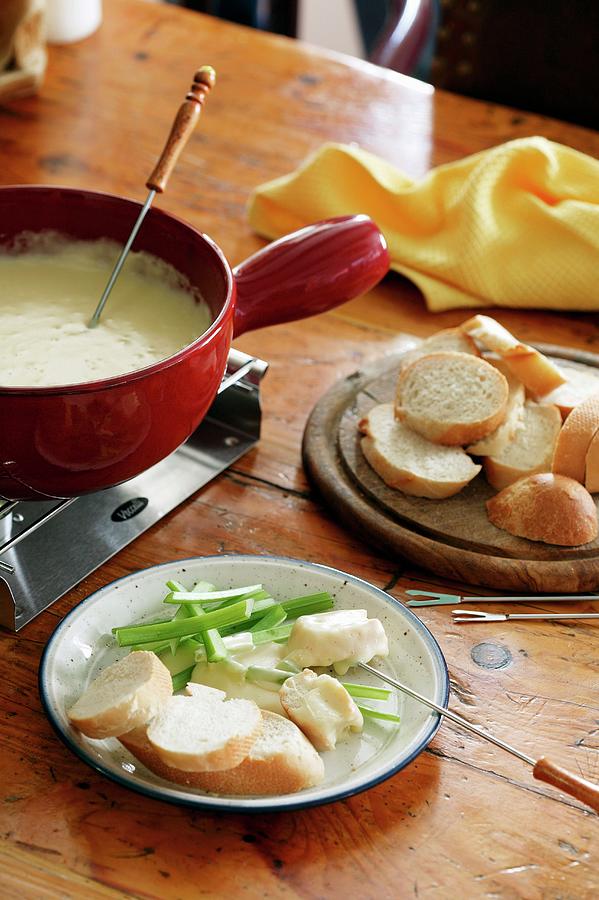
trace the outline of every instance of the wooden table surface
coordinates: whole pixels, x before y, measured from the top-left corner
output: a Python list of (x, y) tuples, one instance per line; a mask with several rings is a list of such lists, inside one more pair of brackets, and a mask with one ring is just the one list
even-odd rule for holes
[[(599, 896), (598, 818), (575, 802), (534, 781), (524, 764), (446, 723), (426, 751), (404, 771), (369, 792), (335, 804), (306, 811), (268, 816), (208, 815), (146, 799), (103, 779), (70, 754), (54, 735), (41, 710), (36, 680), (39, 655), (60, 618), (91, 591), (142, 566), (187, 556), (227, 552), (276, 553), (321, 562), (362, 576), (400, 599), (406, 586), (435, 587), (435, 578), (365, 546), (327, 512), (306, 481), (300, 458), (301, 435), (308, 413), (326, 388), (345, 374), (404, 345), (407, 334), (424, 335), (461, 321), (468, 313), (428, 314), (416, 289), (393, 275), (371, 294), (323, 316), (246, 335), (237, 346), (271, 362), (263, 387), (264, 436), (256, 449), (90, 577), (18, 634), (0, 636), (2, 742), (0, 888), (1, 897), (377, 897), (589, 898)], [(417, 177), (435, 165), (519, 136), (540, 134), (598, 156), (599, 135), (581, 128), (442, 93), (393, 73), (279, 38), (247, 30), (173, 7), (132, 0), (106, 0), (104, 25), (94, 36), (74, 46), (53, 47), (41, 95), (0, 107), (0, 182), (53, 183), (110, 191), (140, 199), (174, 111), (197, 64), (210, 63), (218, 70), (218, 85), (160, 204), (211, 234), (235, 264), (262, 244), (246, 224), (245, 203), (253, 186), (290, 170), (325, 140), (356, 141)], [(593, 624), (498, 624), (461, 629), (450, 624), (447, 608), (421, 612), (445, 653), (451, 675), (453, 709), (535, 755), (545, 753), (596, 780), (599, 775), (598, 653)], [(521, 337), (592, 349), (599, 340), (595, 316), (502, 311), (497, 317)]]

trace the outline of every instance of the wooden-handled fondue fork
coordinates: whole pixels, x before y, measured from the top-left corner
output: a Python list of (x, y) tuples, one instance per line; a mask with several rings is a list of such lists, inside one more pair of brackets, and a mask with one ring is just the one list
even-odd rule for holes
[(533, 776), (538, 780), (543, 781), (572, 796), (599, 813), (599, 786), (561, 767), (544, 757), (540, 757), (536, 760), (504, 741), (476, 726), (452, 711), (437, 704), (406, 685), (365, 663), (360, 663), (359, 667), (434, 710), (442, 716), (451, 720), (461, 727), (492, 743), (533, 767)]
[(202, 106), (208, 94), (214, 85), (216, 76), (213, 67), (204, 66), (195, 72), (193, 83), (177, 113), (162, 153), (154, 169), (146, 183), (149, 193), (115, 266), (89, 323), (90, 329), (96, 326), (109, 296), (137, 234), (156, 194), (164, 191), (172, 171), (181, 152), (193, 130), (200, 116)]

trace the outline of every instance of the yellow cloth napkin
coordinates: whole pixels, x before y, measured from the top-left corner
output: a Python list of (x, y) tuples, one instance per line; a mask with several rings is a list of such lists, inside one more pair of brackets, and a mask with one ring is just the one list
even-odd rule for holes
[(255, 231), (272, 239), (322, 218), (351, 213), (366, 213), (373, 218), (387, 238), (393, 269), (410, 278), (421, 290), (431, 311), (488, 305), (584, 310), (599, 310), (599, 162), (579, 152), (538, 136), (516, 140), (434, 169), (421, 182), (414, 182), (386, 161), (353, 145), (325, 144), (295, 172), (260, 186), (249, 200), (249, 220)]

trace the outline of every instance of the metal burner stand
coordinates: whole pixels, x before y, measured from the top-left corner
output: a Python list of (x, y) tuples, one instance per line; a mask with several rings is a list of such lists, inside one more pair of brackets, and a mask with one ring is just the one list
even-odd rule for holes
[(218, 394), (204, 420), (187, 441), (172, 454), (142, 474), (119, 486), (70, 500), (7, 502), (0, 510), (0, 625), (16, 632), (97, 568), (246, 453), (259, 440), (261, 419), (259, 384), (268, 367), (266, 362), (231, 349), (226, 372)]

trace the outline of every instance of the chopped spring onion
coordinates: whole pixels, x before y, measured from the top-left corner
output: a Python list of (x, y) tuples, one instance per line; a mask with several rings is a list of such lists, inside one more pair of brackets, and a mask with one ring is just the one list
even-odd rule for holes
[[(276, 605), (282, 605), (289, 618), (295, 618), (301, 615), (306, 615), (326, 611), (332, 608), (334, 604), (333, 598), (327, 591), (282, 601), (279, 604), (274, 601), (256, 601), (251, 615), (248, 621), (244, 626), (244, 630), (251, 627), (263, 617), (264, 610)], [(229, 635), (241, 629), (234, 626), (227, 626), (221, 629), (221, 634)]]
[[(206, 653), (209, 662), (220, 662), (228, 656), (228, 652), (224, 644), (221, 636), (217, 628), (211, 628), (201, 634)], [(211, 583), (204, 581), (195, 583), (192, 589), (191, 596), (195, 596), (199, 599), (194, 602), (188, 602), (184, 603), (180, 606), (179, 611), (188, 610), (188, 616), (205, 616), (206, 612), (203, 608), (199, 598), (206, 593), (212, 594), (216, 591), (216, 587)], [(166, 598), (164, 602), (170, 602), (169, 597), (175, 594), (171, 594)], [(174, 592), (180, 595), (182, 592)]]
[(252, 597), (257, 593), (262, 591), (262, 585), (258, 584), (224, 591), (208, 590), (197, 590), (196, 587), (191, 591), (171, 591), (164, 600), (165, 603), (172, 603), (203, 602), (201, 601), (211, 602), (228, 599), (244, 599), (248, 597)]
[(284, 624), (268, 629), (252, 633), (255, 645), (260, 645), (264, 643), (272, 642), (281, 643), (286, 643), (291, 633), (292, 627), (292, 623), (284, 623)]
[(222, 661), (221, 665), (226, 668), (227, 674), (231, 676), (235, 680), (240, 681), (244, 681), (246, 675), (247, 667), (230, 656), (227, 659)]
[(189, 681), (194, 668), (194, 666), (191, 666), (172, 676), (172, 685), (173, 693), (183, 689)]
[(246, 679), (251, 682), (262, 681), (271, 682), (279, 684), (283, 684), (292, 675), (288, 672), (279, 670), (275, 668), (265, 667), (256, 665), (252, 665), (247, 668)]
[[(185, 619), (190, 617), (190, 615), (184, 607), (180, 607), (173, 618), (173, 621), (178, 620)], [(175, 637), (169, 641), (169, 645), (173, 656), (177, 651), (181, 638), (179, 637)]]
[[(159, 645), (161, 649), (155, 652), (173, 675), (195, 664), (196, 660), (195, 656), (196, 650), (201, 649), (205, 657), (205, 647), (202, 638), (188, 638), (182, 639), (175, 655), (170, 652), (168, 641)], [(150, 645), (141, 645), (141, 650), (145, 647)]]
[(370, 686), (366, 685), (341, 682), (345, 688), (352, 697), (384, 700), (388, 699), (391, 694), (390, 690)]
[(357, 706), (363, 716), (367, 718), (379, 719), (398, 723), (401, 721), (399, 716), (390, 713), (386, 713), (366, 707), (359, 705)]
[(278, 662), (278, 668), (287, 671), (291, 674), (297, 674), (301, 672), (301, 668), (296, 665), (295, 663), (288, 659), (284, 659)]
[(184, 591), (185, 589), (183, 585), (179, 582), (170, 580), (166, 582), (166, 587), (171, 591)]
[[(216, 586), (210, 582), (204, 581), (199, 581), (194, 584), (192, 588), (192, 592), (199, 594), (203, 592), (216, 592)], [(185, 591), (185, 587), (181, 587), (177, 589)]]
[(218, 630), (214, 627), (203, 634), (203, 638), (208, 662), (220, 662), (228, 657), (228, 650)]
[(251, 632), (259, 631), (280, 625), (287, 619), (287, 613), (281, 604), (276, 604), (268, 609), (264, 616), (250, 628)]
[(221, 628), (223, 625), (238, 631), (240, 623), (244, 623), (251, 618), (253, 607), (253, 600), (249, 598), (228, 607), (185, 619), (177, 620), (159, 624), (118, 627), (113, 629), (119, 646), (128, 646), (163, 640), (203, 633), (211, 628)]
[[(233, 654), (248, 651), (262, 644), (272, 642), (285, 642), (288, 638), (290, 634), (292, 625), (286, 623), (271, 629), (266, 629), (260, 632), (240, 632), (224, 637), (223, 642), (229, 653)], [(196, 648), (195, 655), (196, 662), (203, 662), (207, 661), (205, 649), (201, 644)]]

